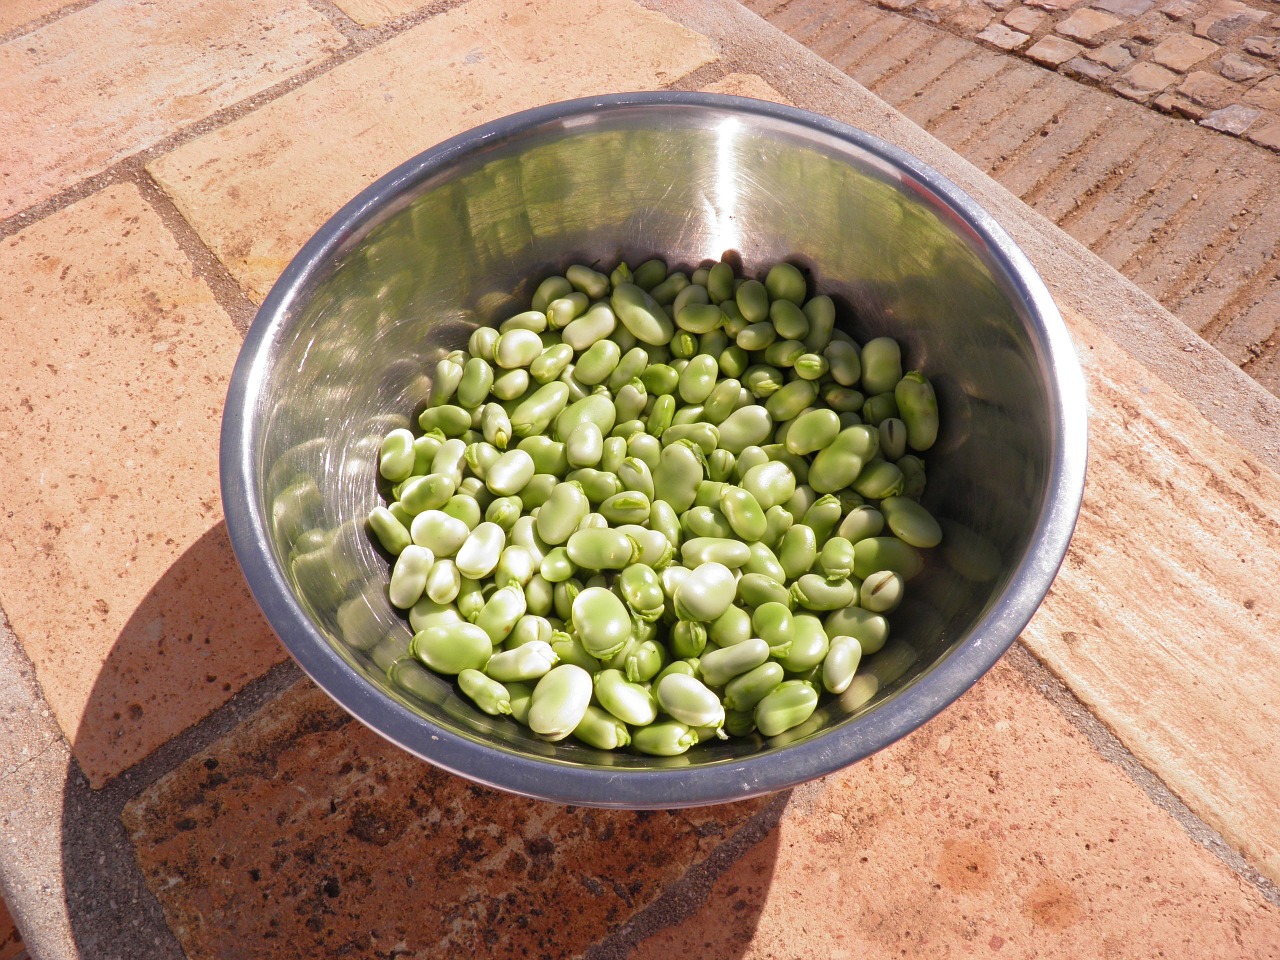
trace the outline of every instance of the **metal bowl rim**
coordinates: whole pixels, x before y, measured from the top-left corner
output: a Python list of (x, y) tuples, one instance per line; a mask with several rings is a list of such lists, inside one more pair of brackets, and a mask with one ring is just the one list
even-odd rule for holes
[[(1066, 554), (1083, 496), (1087, 442), (1085, 383), (1066, 328), (1048, 290), (1025, 255), (992, 216), (942, 174), (905, 151), (853, 126), (798, 108), (728, 95), (663, 91), (589, 97), (536, 107), (492, 121), (450, 138), (403, 163), (362, 191), (329, 219), (288, 264), (262, 304), (246, 336), (230, 380), (220, 440), (220, 481), (226, 524), (234, 552), (257, 603), (293, 658), (310, 678), (350, 714), (387, 740), (443, 769), (482, 784), (529, 797), (579, 805), (636, 809), (656, 809), (713, 804), (771, 793), (828, 774), (875, 753), (926, 723), (975, 684), (1012, 644), (1038, 608)], [(252, 453), (255, 436), (250, 418), (263, 386), (264, 364), (295, 300), (314, 276), (391, 201), (462, 156), (537, 127), (603, 111), (655, 108), (716, 111), (780, 121), (829, 135), (894, 167), (944, 201), (979, 238), (1023, 299), (1050, 374), (1046, 384), (1056, 440), (1043, 509), (1023, 559), (1010, 576), (1004, 592), (963, 639), (901, 692), (859, 717), (809, 739), (741, 759), (669, 769), (632, 769), (588, 766), (495, 748), (459, 735), (394, 701), (362, 678), (312, 624), (275, 563), (258, 503), (262, 494)]]

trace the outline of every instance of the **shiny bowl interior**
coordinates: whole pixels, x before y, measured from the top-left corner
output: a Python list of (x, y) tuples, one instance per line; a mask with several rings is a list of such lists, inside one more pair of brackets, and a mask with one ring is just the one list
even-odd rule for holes
[[(1009, 647), (1044, 597), (1066, 550), (1079, 509), (1084, 474), (1086, 433), (1083, 379), (1059, 314), (1028, 261), (987, 213), (931, 168), (872, 136), (811, 113), (748, 99), (660, 92), (593, 98), (537, 108), (465, 133), (405, 163), (344, 207), (304, 247), (263, 303), (234, 371), (224, 418), (221, 457), (223, 501), (232, 543), (255, 597), (295, 660), (342, 707), (400, 747), (471, 780), (529, 796), (585, 805), (660, 808), (723, 802), (778, 790), (849, 765), (915, 729), (967, 690)], [(363, 517), (380, 501), (375, 482), (378, 441), (392, 427), (412, 425), (427, 396), (435, 361), (465, 343), (471, 330), (524, 309), (536, 281), (575, 262), (639, 262), (656, 255), (689, 269), (730, 252), (748, 274), (783, 258), (803, 267), (838, 304), (841, 325), (860, 340), (887, 333), (901, 340), (910, 367), (924, 370), (937, 388), (945, 431), (926, 458), (930, 478), (924, 502), (945, 522), (947, 538), (891, 618), (892, 638), (846, 695), (823, 703), (808, 724), (770, 740), (751, 738), (704, 744), (675, 759), (604, 753), (575, 742), (543, 743), (512, 722), (479, 713), (444, 678), (415, 697), (388, 685), (385, 667), (407, 649), (410, 627), (385, 599), (389, 567), (364, 530)]]

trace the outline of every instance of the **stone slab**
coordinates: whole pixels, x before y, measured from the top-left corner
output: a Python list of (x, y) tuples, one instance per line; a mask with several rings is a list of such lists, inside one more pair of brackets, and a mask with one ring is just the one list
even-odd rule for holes
[(1242, 89), (1236, 84), (1214, 73), (1202, 70), (1191, 71), (1178, 86), (1178, 92), (1200, 104), (1213, 108), (1225, 107), (1237, 101), (1242, 94)]
[(1046, 18), (1046, 14), (1037, 11), (1032, 8), (1020, 6), (1015, 8), (1005, 15), (1002, 22), (1015, 30), (1029, 34), (1039, 27)]
[(1135, 64), (1117, 79), (1113, 86), (1117, 93), (1129, 100), (1144, 101), (1161, 92), (1179, 80), (1178, 75), (1158, 65), (1143, 61)]
[(118, 185), (87, 198), (0, 242), (0, 368), (7, 371), (0, 398), (0, 603), (36, 670), (41, 686), (88, 779), (97, 787), (218, 706), (284, 654), (249, 595), (226, 539), (219, 501), (217, 450), (221, 408), (241, 338), (162, 222), (132, 185)]
[(1209, 40), (1184, 34), (1178, 34), (1167, 38), (1155, 46), (1151, 52), (1152, 59), (1161, 65), (1179, 72), (1185, 72), (1198, 63), (1219, 51), (1219, 45)]
[(1168, 960), (1201, 960), (1209, 943), (1214, 957), (1249, 960), (1272, 956), (1280, 935), (1280, 911), (1198, 845), (1119, 770), (1107, 762), (1015, 670), (1000, 664), (964, 697), (902, 742), (838, 774), (795, 790), (777, 828), (720, 877), (701, 908), (678, 926), (656, 933), (630, 954), (631, 960), (708, 956), (761, 960), (798, 957), (862, 960), (919, 957), (1063, 958), (1162, 957)]
[(0, 6), (0, 35), (29, 25), (38, 20), (72, 4), (76, 0), (5, 0)]
[(487, 121), (552, 100), (660, 87), (713, 60), (717, 55), (707, 39), (629, 0), (553, 1), (472, 0), (399, 35), (237, 121), (185, 145), (147, 167), (251, 297), (260, 302), (284, 266), (326, 218), (373, 180), (430, 146)]
[(1090, 9), (1076, 10), (1067, 18), (1056, 25), (1054, 29), (1061, 35), (1091, 47), (1100, 45), (1104, 34), (1121, 24), (1122, 20), (1107, 13)]
[(978, 40), (985, 41), (1002, 50), (1011, 51), (1021, 46), (1029, 39), (1029, 35), (1001, 24), (992, 24), (976, 35)]
[(1280, 76), (1273, 76), (1262, 80), (1245, 93), (1244, 97), (1245, 103), (1270, 111), (1280, 113)]
[(1262, 111), (1258, 108), (1237, 104), (1233, 104), (1224, 108), (1213, 111), (1200, 121), (1202, 125), (1218, 131), (1238, 135), (1242, 134), (1256, 121), (1262, 116)]
[(167, 0), (162, 16), (131, 0), (101, 0), (0, 46), (0, 123), (9, 157), (0, 166), (0, 217), (5, 217), (49, 197), (210, 114), (278, 83), (343, 47), (347, 41), (305, 0)]
[(345, 14), (364, 27), (377, 27), (397, 18), (420, 11), (429, 6), (432, 0), (334, 0), (334, 2)]
[(1044, 37), (1032, 46), (1026, 50), (1026, 56), (1044, 66), (1055, 67), (1081, 54), (1084, 48), (1078, 44), (1055, 36), (1049, 35)]
[[(1067, 316), (1086, 375), (1089, 393), (1090, 445), (1086, 492), (1072, 548), (1047, 599), (1022, 638), (1138, 756), (1210, 823), (1272, 878), (1280, 878), (1280, 820), (1274, 817), (1274, 798), (1280, 794), (1280, 756), (1272, 749), (1270, 732), (1280, 726), (1280, 700), (1275, 695), (1274, 677), (1280, 674), (1280, 650), (1268, 639), (1280, 635), (1280, 599), (1267, 586), (1276, 576), (1280, 544), (1280, 477), (1199, 415), (1169, 387), (1145, 371), (1082, 314)], [(1188, 512), (1194, 512), (1203, 534), (1190, 541), (1185, 535)], [(1170, 438), (1196, 438), (1194, 451)], [(1194, 636), (1215, 638), (1211, 644), (1195, 642)]]
[(190, 960), (224, 960), (232, 943), (235, 956), (306, 960), (324, 956), (385, 956), (573, 957), (645, 907), (769, 804), (765, 799), (685, 811), (641, 812), (574, 808), (498, 793), (437, 769), (383, 741), (336, 706), (308, 681), (302, 681), (248, 722), (147, 789), (127, 805), (123, 816), (144, 874)]

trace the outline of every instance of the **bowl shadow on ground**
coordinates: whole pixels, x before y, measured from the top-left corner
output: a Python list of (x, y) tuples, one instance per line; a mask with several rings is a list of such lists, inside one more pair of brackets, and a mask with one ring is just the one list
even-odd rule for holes
[[(160, 578), (130, 618), (100, 672), (74, 745), (93, 773), (70, 767), (62, 809), (63, 875), (72, 936), (81, 955), (99, 958), (236, 958), (340, 956), (432, 956), (441, 953), (624, 956), (647, 935), (685, 918), (702, 906), (719, 874), (750, 848), (777, 847), (775, 829), (790, 794), (712, 807), (667, 811), (621, 811), (562, 806), (490, 790), (433, 767), (393, 746), (351, 718), (289, 664), (271, 673), (186, 733), (95, 789), (111, 759), (109, 731), (133, 716), (135, 724), (157, 721), (167, 694), (181, 699), (210, 683), (207, 658), (187, 656), (156, 667), (156, 648), (205, 633), (215, 650), (228, 630), (257, 631), (277, 645), (244, 584), (221, 523), (192, 544)], [(156, 700), (131, 714), (139, 671), (159, 673)], [(740, 923), (753, 925), (759, 902), (731, 905)], [(717, 958), (742, 955), (727, 945)]]

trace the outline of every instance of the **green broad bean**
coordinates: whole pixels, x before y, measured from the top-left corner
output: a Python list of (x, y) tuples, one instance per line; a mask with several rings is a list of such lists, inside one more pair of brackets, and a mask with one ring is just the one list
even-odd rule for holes
[[(583, 314), (572, 319), (561, 329), (561, 337), (564, 344), (579, 352), (586, 351), (597, 343), (611, 335), (617, 326), (617, 318), (607, 303), (599, 303)], [(552, 309), (558, 304), (567, 302), (563, 300), (554, 302)]]
[(392, 483), (401, 483), (412, 475), (416, 460), (413, 434), (406, 428), (397, 428), (386, 435), (381, 442), (379, 450), (379, 472), (382, 477)]
[(854, 558), (854, 547), (852, 542), (845, 537), (837, 535), (829, 538), (823, 545), (819, 554), (817, 563), (823, 574), (829, 580), (838, 580), (847, 579), (852, 573)]
[(480, 358), (487, 362), (492, 362), (494, 358), (494, 347), (501, 334), (499, 330), (492, 327), (483, 326), (475, 329), (469, 337), (467, 352), (474, 358)]
[(770, 437), (773, 429), (773, 417), (766, 407), (751, 405), (736, 409), (718, 425), (718, 446), (736, 455), (741, 453), (746, 447), (760, 445)]
[(574, 349), (566, 343), (560, 343), (545, 348), (540, 355), (531, 362), (528, 369), (528, 375), (536, 382), (543, 385), (555, 381), (572, 362), (574, 355)]
[(648, 404), (648, 394), (642, 382), (637, 377), (619, 388), (614, 399), (616, 420), (620, 422), (629, 422), (636, 421), (643, 430), (643, 424), (639, 419), (645, 411)]
[(818, 542), (814, 530), (802, 523), (795, 523), (784, 534), (776, 552), (788, 580), (794, 580), (811, 569), (816, 561), (818, 554)]
[(678, 548), (682, 540), (679, 518), (674, 509), (670, 504), (662, 500), (654, 499), (651, 504), (651, 511), (649, 519), (649, 527), (652, 531), (660, 532), (667, 541), (669, 546), (674, 549)]
[(581, 423), (590, 422), (595, 424), (602, 436), (608, 436), (616, 422), (616, 409), (610, 397), (605, 394), (592, 394), (570, 405), (556, 418), (555, 429), (556, 438), (565, 441)]
[(488, 403), (483, 406), (481, 416), (481, 428), (485, 441), (501, 451), (505, 450), (512, 436), (512, 431), (509, 417), (506, 411), (499, 403)]
[(813, 382), (801, 379), (789, 382), (770, 395), (765, 402), (765, 408), (772, 420), (777, 423), (790, 420), (798, 416), (816, 400), (819, 391)]
[(863, 581), (874, 572), (888, 570), (898, 573), (906, 580), (913, 579), (923, 568), (923, 558), (917, 549), (895, 537), (873, 537), (859, 541), (855, 546), (854, 575)]
[(489, 575), (497, 565), (506, 542), (506, 532), (495, 523), (485, 521), (470, 532), (466, 540), (457, 551), (455, 562), (462, 577), (473, 580), (478, 580)]
[(621, 362), (621, 349), (613, 340), (601, 339), (579, 356), (573, 370), (573, 376), (579, 382), (587, 386), (593, 386), (604, 383), (612, 374)]
[(619, 320), (640, 342), (653, 345), (666, 345), (670, 342), (674, 333), (674, 325), (659, 302), (639, 284), (622, 283), (615, 286), (611, 296), (610, 303)]
[(465, 522), (440, 510), (426, 510), (416, 515), (412, 521), (410, 532), (414, 543), (428, 549), (437, 557), (452, 557), (468, 539), (473, 529)]
[[(682, 330), (692, 334), (704, 334), (720, 328), (726, 319), (724, 314), (718, 305), (707, 303), (686, 303), (674, 312), (676, 325)], [(695, 286), (686, 289), (697, 289)]]
[(634, 615), (643, 621), (654, 621), (661, 617), (665, 611), (665, 597), (660, 579), (653, 568), (643, 563), (634, 563), (623, 570), (618, 578), (618, 588), (623, 599)]
[(734, 532), (739, 538), (749, 544), (759, 540), (765, 534), (766, 524), (764, 512), (759, 502), (750, 491), (742, 487), (726, 485), (722, 491), (719, 502), (719, 508)]
[(585, 265), (576, 264), (571, 266), (566, 270), (565, 277), (575, 290), (579, 291), (593, 300), (599, 300), (607, 296), (609, 289), (609, 277)]
[(769, 316), (778, 336), (783, 339), (798, 342), (801, 346), (809, 331), (809, 322), (806, 315), (798, 304), (789, 300), (775, 300), (770, 303)]
[(587, 745), (603, 750), (614, 750), (628, 745), (631, 741), (630, 733), (626, 725), (595, 705), (588, 705), (580, 722), (573, 730), (573, 736)]
[(758, 573), (748, 573), (739, 578), (737, 586), (737, 597), (746, 606), (754, 609), (766, 603), (777, 602), (788, 606), (793, 602), (787, 587), (766, 575)]
[[(747, 468), (741, 479), (741, 487), (751, 494), (761, 508), (766, 512), (774, 506), (786, 503), (794, 496), (797, 483), (795, 475), (786, 463), (767, 460), (768, 455), (761, 447), (754, 447), (760, 453), (751, 455), (750, 460), (755, 461), (762, 456), (766, 458), (766, 462), (757, 462)], [(740, 466), (746, 454), (745, 449), (739, 459)]]
[(569, 558), (577, 567), (590, 570), (621, 570), (636, 560), (639, 549), (638, 542), (617, 529), (579, 529), (567, 539), (566, 550)]
[(570, 621), (573, 602), (586, 586), (576, 578), (572, 578), (553, 585), (553, 608), (557, 617), (563, 621)]
[(510, 414), (513, 432), (517, 437), (526, 438), (536, 434), (544, 434), (551, 424), (566, 408), (570, 393), (569, 387), (561, 381), (557, 380), (543, 385), (528, 398), (520, 402)]
[(657, 363), (646, 366), (639, 376), (648, 393), (654, 396), (670, 395), (675, 393), (679, 386), (680, 374), (672, 366), (662, 363)]
[[(594, 505), (600, 504), (623, 489), (621, 482), (616, 476), (594, 468), (587, 467), (574, 470), (566, 475), (567, 481), (580, 483), (590, 503)], [(601, 522), (600, 525), (607, 526), (607, 522)]]
[(766, 400), (786, 384), (786, 377), (781, 371), (773, 367), (761, 365), (754, 365), (747, 368), (740, 376), (742, 383), (757, 400)]
[(817, 498), (803, 515), (801, 523), (813, 530), (818, 545), (824, 545), (836, 529), (844, 513), (843, 507), (839, 499), (829, 494)]
[(918, 371), (912, 371), (904, 376), (894, 387), (894, 395), (899, 414), (906, 428), (906, 442), (913, 450), (922, 451), (931, 448), (936, 441), (939, 424), (939, 417), (936, 395), (930, 382)]
[(762, 573), (781, 583), (785, 582), (785, 572), (773, 551), (763, 540), (749, 543), (751, 555), (749, 560), (742, 568), (742, 573)]
[(633, 726), (645, 726), (654, 722), (658, 713), (658, 704), (655, 696), (646, 686), (628, 681), (622, 671), (617, 669), (603, 669), (594, 678), (594, 693), (601, 707), (618, 720)]
[(389, 598), (392, 605), (400, 609), (409, 609), (421, 599), (425, 590), (428, 574), (435, 561), (434, 556), (430, 550), (421, 546), (410, 544), (401, 551), (393, 566), (389, 588)]
[(632, 682), (646, 682), (656, 676), (666, 664), (667, 658), (664, 648), (653, 640), (645, 640), (636, 644), (627, 651), (623, 668), (626, 678)]
[(794, 629), (789, 649), (778, 661), (787, 673), (796, 674), (811, 670), (821, 664), (829, 652), (829, 640), (821, 619), (810, 614), (796, 614), (793, 619)]
[(723, 728), (724, 733), (731, 737), (747, 737), (755, 731), (754, 717), (751, 711), (734, 711), (726, 710), (726, 719)]
[(639, 523), (648, 519), (651, 508), (650, 498), (640, 491), (624, 490), (609, 497), (600, 504), (600, 513), (612, 524)]
[(629, 437), (627, 441), (627, 451), (629, 455), (643, 462), (653, 471), (657, 466), (660, 460), (663, 447), (659, 438), (642, 431)]
[(858, 386), (862, 377), (861, 353), (856, 345), (850, 342), (839, 340), (832, 340), (822, 352), (828, 363), (830, 375), (838, 385), (850, 388)]
[(532, 458), (527, 452), (517, 448), (504, 452), (489, 468), (485, 477), (486, 487), (497, 496), (509, 496), (519, 493), (532, 478), (537, 470)]
[(749, 354), (735, 343), (727, 345), (720, 353), (718, 360), (720, 371), (723, 376), (731, 378), (738, 378), (743, 376), (749, 367)]
[(797, 605), (808, 610), (824, 612), (839, 609), (857, 601), (859, 588), (849, 579), (832, 580), (818, 574), (807, 573), (797, 578), (790, 588), (791, 594)]
[(672, 316), (677, 318), (685, 307), (692, 304), (710, 304), (710, 297), (705, 285), (706, 270), (698, 270), (690, 278), (690, 283), (681, 290), (672, 302), (670, 312)]
[(863, 608), (876, 613), (887, 613), (897, 608), (903, 598), (904, 581), (902, 576), (892, 571), (884, 570), (871, 573), (863, 582), (859, 590), (859, 603)]
[(504, 685), (508, 692), (509, 697), (510, 715), (514, 720), (523, 725), (528, 726), (528, 714), (532, 698), (532, 685), (520, 682), (511, 682)]
[[(526, 602), (530, 615), (545, 618), (553, 612), (554, 606), (554, 585), (543, 576), (539, 570), (533, 576), (525, 587)], [(544, 557), (539, 564), (546, 562)]]
[(726, 482), (736, 476), (736, 457), (728, 451), (721, 448), (717, 448), (706, 455), (707, 459), (707, 471), (708, 479), (717, 482)]
[(829, 372), (829, 365), (825, 358), (817, 354), (808, 353), (802, 355), (795, 360), (793, 368), (796, 375), (806, 380), (813, 381), (819, 380)]
[(723, 614), (710, 623), (708, 630), (708, 639), (719, 647), (732, 646), (751, 638), (753, 629), (750, 614), (740, 606), (735, 605), (729, 607)]
[(540, 678), (534, 688), (529, 709), (528, 723), (533, 732), (546, 739), (554, 741), (567, 737), (582, 721), (589, 707), (593, 687), (591, 674), (582, 668), (571, 663), (562, 663)]
[(772, 550), (776, 551), (779, 547), (785, 533), (794, 523), (794, 516), (781, 505), (775, 505), (768, 508), (765, 513), (766, 519), (766, 532), (760, 540)]
[(518, 585), (508, 585), (495, 590), (488, 598), (473, 622), (484, 630), (495, 647), (499, 646), (504, 642), (516, 623), (527, 611), (527, 604), (523, 589)]
[(413, 542), (409, 531), (395, 516), (390, 510), (382, 506), (377, 506), (370, 513), (367, 519), (368, 526), (380, 545), (389, 553), (398, 557), (405, 548)]
[(444, 404), (436, 407), (430, 407), (423, 411), (418, 420), (420, 429), (426, 432), (438, 431), (446, 437), (459, 437), (471, 428), (472, 416), (469, 410), (459, 405)]
[(635, 379), (640, 378), (649, 365), (648, 353), (643, 348), (635, 347), (623, 352), (621, 358), (606, 382), (609, 391), (615, 395), (628, 383)]
[[(857, 390), (835, 384), (825, 386), (822, 392), (822, 398), (830, 408), (841, 414), (856, 413), (862, 410), (865, 403), (864, 394)], [(864, 418), (860, 416), (857, 422), (861, 422)]]
[(717, 304), (730, 299), (734, 294), (734, 272), (730, 264), (723, 262), (717, 262), (708, 269), (706, 285), (711, 301)]
[(835, 311), (834, 302), (827, 295), (817, 295), (804, 304), (803, 309), (809, 323), (809, 331), (804, 340), (807, 350), (812, 353), (823, 353), (830, 343), (835, 322)]
[(708, 395), (703, 406), (703, 418), (709, 423), (719, 425), (740, 407), (739, 400), (742, 385), (735, 379), (731, 378), (717, 382), (712, 390)]
[(864, 497), (874, 500), (900, 496), (905, 486), (905, 479), (901, 470), (893, 463), (878, 458), (867, 463), (852, 485), (855, 492)]
[(555, 632), (552, 637), (551, 644), (553, 650), (559, 658), (561, 664), (569, 663), (578, 666), (593, 675), (600, 670), (600, 662), (588, 653), (577, 638), (563, 632)]
[(919, 500), (924, 490), (926, 483), (926, 474), (924, 462), (919, 458), (911, 454), (907, 454), (900, 458), (896, 464), (902, 472), (904, 477), (904, 488), (901, 496), (913, 500)]
[(683, 558), (693, 569), (676, 590), (673, 600), (674, 611), (679, 619), (710, 622), (724, 613), (733, 602), (736, 594), (736, 580), (731, 569), (724, 564), (713, 560), (706, 560), (693, 566), (685, 553)]
[(680, 546), (682, 563), (691, 569), (709, 563), (720, 564), (733, 570), (741, 568), (750, 558), (750, 550), (748, 545), (736, 540), (725, 538), (695, 537), (684, 541)]
[[(646, 462), (636, 457), (625, 457), (617, 468), (617, 476), (626, 491), (633, 491), (642, 494), (646, 499), (646, 504), (653, 499), (655, 490), (652, 472)], [(630, 522), (644, 522), (639, 520)]]
[(424, 587), (424, 594), (432, 601), (439, 604), (450, 604), (458, 595), (461, 585), (461, 576), (453, 560), (446, 558), (440, 558), (435, 560), (427, 576)]
[(905, 423), (897, 417), (889, 417), (880, 421), (878, 428), (880, 439), (880, 453), (886, 460), (897, 461), (905, 454), (907, 443), (907, 433)]
[(551, 623), (544, 615), (528, 613), (519, 619), (508, 636), (505, 645), (507, 650), (513, 650), (519, 647), (536, 642), (540, 642), (549, 645), (552, 638), (553, 630)]
[(778, 333), (772, 323), (765, 322), (751, 323), (736, 334), (735, 342), (738, 347), (749, 352), (764, 351), (778, 339)]
[(560, 482), (554, 474), (546, 473), (535, 473), (534, 475), (521, 491), (520, 498), (526, 511), (531, 513), (546, 502), (554, 488)]
[(636, 729), (632, 734), (631, 747), (642, 753), (658, 756), (677, 756), (685, 753), (692, 746), (698, 742), (697, 735), (688, 725), (674, 720), (656, 722)]
[(411, 474), (425, 474), (431, 472), (431, 465), (443, 442), (442, 438), (432, 435), (424, 435), (414, 439), (414, 465)]
[(794, 616), (788, 605), (777, 601), (769, 601), (756, 607), (751, 616), (753, 633), (757, 637), (763, 640), (774, 651), (785, 649), (791, 640), (794, 628)]
[(792, 421), (786, 435), (785, 446), (789, 452), (801, 456), (811, 454), (821, 450), (831, 444), (841, 432), (840, 417), (833, 411), (826, 408), (816, 408), (804, 412)]
[(754, 710), (754, 718), (757, 729), (764, 737), (772, 737), (803, 723), (811, 717), (817, 707), (818, 699), (817, 691), (807, 682), (790, 687), (785, 681), (759, 701)]
[(699, 669), (703, 682), (710, 687), (722, 687), (734, 678), (753, 670), (769, 660), (771, 654), (769, 645), (759, 637), (749, 639), (741, 643), (707, 652), (700, 658)]
[(492, 642), (483, 629), (467, 621), (429, 627), (415, 634), (410, 645), (410, 654), (428, 668), (442, 674), (455, 675), (468, 668), (482, 671), (493, 653)]
[(832, 493), (850, 485), (862, 470), (863, 466), (875, 456), (879, 448), (879, 435), (876, 429), (868, 425), (860, 424), (841, 431), (829, 446), (817, 452), (809, 468), (808, 483), (817, 493)]
[(495, 652), (490, 658), (484, 672), (489, 678), (504, 683), (514, 681), (527, 681), (540, 679), (561, 661), (549, 642), (534, 639), (507, 650)]
[(656, 685), (655, 692), (661, 710), (674, 719), (694, 727), (722, 727), (725, 717), (724, 708), (716, 694), (698, 679), (673, 672)]
[(781, 340), (771, 343), (764, 351), (764, 360), (766, 364), (776, 367), (787, 369), (793, 368), (795, 364), (805, 353), (805, 348), (803, 342), (795, 340)]
[(861, 357), (863, 390), (870, 395), (892, 392), (903, 376), (901, 352), (900, 346), (896, 340), (890, 337), (879, 337), (868, 341), (862, 346)]
[(738, 285), (735, 294), (735, 302), (744, 319), (750, 324), (760, 323), (767, 320), (769, 316), (769, 299), (766, 287), (759, 280), (749, 279)]
[(824, 620), (824, 626), (829, 636), (851, 636), (859, 642), (863, 654), (870, 655), (880, 651), (886, 643), (889, 632), (888, 620), (882, 615), (854, 606), (830, 612)]
[(677, 405), (674, 395), (664, 394), (656, 397), (647, 416), (646, 425), (647, 431), (656, 437), (661, 437), (672, 424)]
[(513, 543), (504, 548), (493, 576), (498, 587), (513, 585), (523, 590), (538, 570), (542, 559), (536, 558), (527, 548)]
[(669, 273), (662, 281), (649, 289), (649, 293), (660, 305), (667, 306), (672, 304), (681, 291), (690, 285), (689, 277), (681, 271), (675, 271)]
[(679, 376), (678, 391), (681, 398), (686, 404), (702, 404), (710, 395), (716, 385), (718, 374), (718, 362), (716, 358), (707, 354), (699, 354), (692, 357)]
[(708, 638), (708, 629), (704, 623), (692, 620), (678, 620), (671, 629), (669, 637), (669, 644), (671, 652), (678, 658), (691, 658), (700, 656), (706, 646)]
[(503, 684), (476, 669), (468, 668), (461, 671), (457, 677), (459, 689), (485, 713), (495, 716), (509, 715), (512, 711), (509, 691)]
[(783, 682), (785, 673), (783, 667), (776, 661), (767, 661), (729, 680), (724, 687), (723, 703), (727, 712), (739, 712), (752, 711), (757, 704)]
[(681, 533), (688, 537), (732, 538), (733, 528), (721, 512), (716, 507), (702, 506), (693, 506), (680, 519)]
[(702, 453), (704, 457), (715, 451), (720, 443), (720, 430), (715, 426), (708, 423), (673, 424), (661, 433), (661, 440), (665, 446), (682, 441), (693, 443)]
[(861, 646), (855, 638), (848, 636), (837, 636), (830, 639), (828, 652), (822, 663), (821, 679), (824, 689), (833, 694), (843, 694), (853, 679), (862, 656)]
[(801, 270), (790, 263), (781, 262), (771, 267), (766, 276), (764, 283), (768, 295), (774, 302), (785, 301), (797, 306), (803, 304), (807, 295), (807, 282)]
[(942, 528), (926, 509), (914, 501), (901, 496), (887, 498), (881, 503), (880, 508), (891, 532), (902, 541), (916, 548), (930, 548), (938, 545), (942, 539)]
[[(606, 473), (617, 474), (627, 456), (627, 440), (620, 436), (611, 436), (604, 439), (600, 464), (600, 469)], [(639, 426), (640, 431), (644, 426), (637, 421), (631, 421)]]
[(475, 408), (486, 402), (495, 379), (495, 374), (490, 364), (478, 357), (473, 357), (466, 362), (462, 379), (458, 386), (456, 396), (457, 404), (469, 410)]
[(495, 379), (491, 392), (500, 401), (509, 402), (517, 400), (525, 395), (530, 387), (530, 378), (528, 370), (521, 368), (506, 371)]
[(503, 333), (496, 339), (493, 349), (493, 361), (502, 369), (527, 368), (543, 351), (542, 341), (537, 333), (524, 329), (514, 329)]
[(603, 454), (604, 436), (599, 426), (591, 420), (584, 420), (578, 424), (564, 440), (566, 457), (569, 466), (573, 468), (594, 467), (598, 465)]
[(464, 618), (455, 604), (450, 602), (443, 602), (437, 603), (425, 595), (409, 611), (409, 623), (415, 633), (434, 626), (442, 626), (464, 622)]
[(539, 284), (532, 297), (531, 309), (540, 312), (545, 312), (551, 301), (570, 295), (574, 289), (571, 283), (566, 277), (555, 275), (547, 278)]
[(438, 362), (435, 369), (428, 406), (437, 406), (448, 403), (453, 397), (462, 378), (464, 370), (464, 364), (457, 363), (452, 360), (445, 359)]
[(870, 396), (865, 399), (860, 411), (860, 416), (865, 423), (878, 427), (884, 420), (899, 417), (900, 412), (896, 402), (895, 395), (891, 392), (887, 392)]
[(656, 500), (666, 502), (679, 514), (691, 507), (697, 495), (698, 486), (704, 476), (704, 458), (699, 449), (689, 441), (682, 440), (663, 447), (658, 465), (652, 472)]
[(537, 473), (561, 476), (568, 471), (569, 467), (565, 446), (562, 442), (540, 435), (523, 438), (517, 445), (517, 449), (523, 450), (531, 456)]

